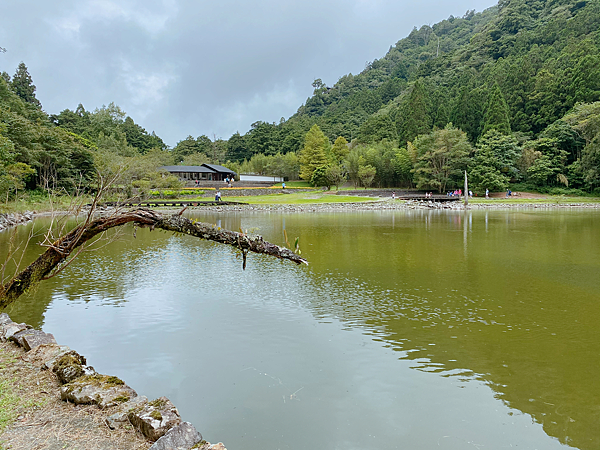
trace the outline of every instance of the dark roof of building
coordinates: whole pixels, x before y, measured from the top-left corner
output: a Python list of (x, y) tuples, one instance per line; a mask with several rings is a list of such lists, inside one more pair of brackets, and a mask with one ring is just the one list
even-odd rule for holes
[(197, 173), (216, 173), (213, 169), (203, 166), (185, 166), (178, 165), (174, 166), (162, 166), (158, 168), (173, 173), (180, 173), (184, 172)]
[(235, 175), (235, 172), (225, 167), (220, 165), (210, 164), (203, 164), (203, 166), (207, 167), (217, 172), (226, 173), (234, 173)]
[(204, 164), (200, 166), (183, 166), (179, 165), (171, 166), (162, 166), (158, 168), (172, 173), (215, 173), (236, 174), (235, 172), (225, 167), (219, 165), (211, 164)]

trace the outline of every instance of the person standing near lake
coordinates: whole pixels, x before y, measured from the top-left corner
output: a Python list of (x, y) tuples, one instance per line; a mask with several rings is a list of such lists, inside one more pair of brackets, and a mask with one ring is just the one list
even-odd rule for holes
[(486, 187), (485, 196), (487, 198), (489, 198), (489, 191)]

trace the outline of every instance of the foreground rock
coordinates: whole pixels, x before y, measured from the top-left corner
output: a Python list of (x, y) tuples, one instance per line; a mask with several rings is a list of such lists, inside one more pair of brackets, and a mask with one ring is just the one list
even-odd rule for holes
[(57, 343), (44, 343), (30, 350), (23, 356), (23, 360), (32, 364), (39, 368), (43, 369), (52, 370), (57, 359), (71, 350), (69, 347), (56, 344)]
[(86, 359), (75, 351), (74, 350), (70, 350), (57, 358), (56, 360), (52, 362), (52, 370), (57, 376), (61, 384), (67, 384), (85, 375), (93, 375), (95, 372), (93, 368), (86, 365)]
[(39, 330), (33, 329), (27, 329), (13, 335), (10, 339), (26, 350), (24, 351), (29, 351), (43, 344), (56, 344), (56, 341), (53, 335)]
[(30, 326), (24, 323), (15, 323), (11, 321), (10, 322), (2, 325), (0, 325), (0, 339), (5, 340), (3, 341), (9, 340), (16, 334), (20, 332), (31, 328)]
[(143, 434), (151, 440), (155, 441), (166, 434), (168, 430), (180, 424), (181, 420), (178, 410), (169, 399), (163, 396), (139, 408), (132, 410), (128, 415), (130, 422)]
[(119, 428), (126, 427), (131, 424), (128, 417), (130, 412), (135, 409), (139, 409), (144, 407), (148, 402), (148, 398), (145, 396), (137, 396), (122, 404), (117, 406), (117, 411), (112, 414), (106, 418), (106, 423), (110, 429), (115, 429)]
[(69, 383), (61, 387), (61, 399), (70, 401), (76, 404), (95, 404), (102, 409), (124, 403), (137, 396), (136, 392), (117, 377), (98, 374), (92, 375), (84, 375)]
[(202, 436), (190, 422), (183, 422), (178, 425), (170, 429), (166, 434), (161, 437), (151, 446), (149, 450), (188, 450), (202, 442)]

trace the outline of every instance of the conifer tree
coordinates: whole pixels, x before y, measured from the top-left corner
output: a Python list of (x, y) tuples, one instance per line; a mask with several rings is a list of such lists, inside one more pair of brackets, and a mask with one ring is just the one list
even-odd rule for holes
[(450, 114), (450, 121), (455, 126), (466, 132), (471, 142), (476, 142), (481, 132), (485, 105), (487, 97), (487, 91), (483, 88), (473, 88), (469, 86), (464, 86), (460, 91), (455, 103)]
[(41, 104), (35, 96), (36, 86), (33, 84), (32, 79), (25, 64), (21, 62), (18, 67), (11, 83), (13, 91), (26, 102), (31, 103), (41, 108)]
[(338, 136), (334, 143), (332, 147), (332, 154), (337, 162), (341, 162), (349, 153), (348, 144), (347, 140), (342, 136)]
[(495, 129), (503, 134), (510, 134), (511, 130), (509, 116), (509, 109), (500, 89), (498, 83), (495, 83), (490, 93), (486, 107), (484, 118), (484, 125), (482, 133), (483, 134), (492, 129)]
[(310, 180), (316, 168), (327, 165), (328, 161), (327, 160), (326, 152), (330, 143), (327, 138), (321, 130), (318, 125), (314, 124), (306, 134), (304, 142), (304, 146), (300, 152), (299, 156), (300, 168), (300, 177), (305, 180)]
[(417, 79), (410, 94), (400, 111), (400, 115), (397, 120), (399, 132), (400, 143), (409, 142), (413, 141), (415, 137), (421, 134), (429, 133), (431, 129), (431, 118), (429, 114), (429, 98), (425, 87), (421, 81)]

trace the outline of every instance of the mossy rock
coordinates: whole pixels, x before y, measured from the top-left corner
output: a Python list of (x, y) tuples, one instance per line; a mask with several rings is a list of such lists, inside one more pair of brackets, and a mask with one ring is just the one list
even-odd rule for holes
[(85, 374), (85, 370), (86, 358), (71, 350), (57, 359), (53, 366), (53, 371), (57, 376), (60, 382), (63, 384), (69, 383)]
[(79, 404), (91, 403), (103, 408), (124, 403), (137, 396), (136, 392), (117, 377), (99, 374), (84, 375), (61, 388), (61, 398)]

